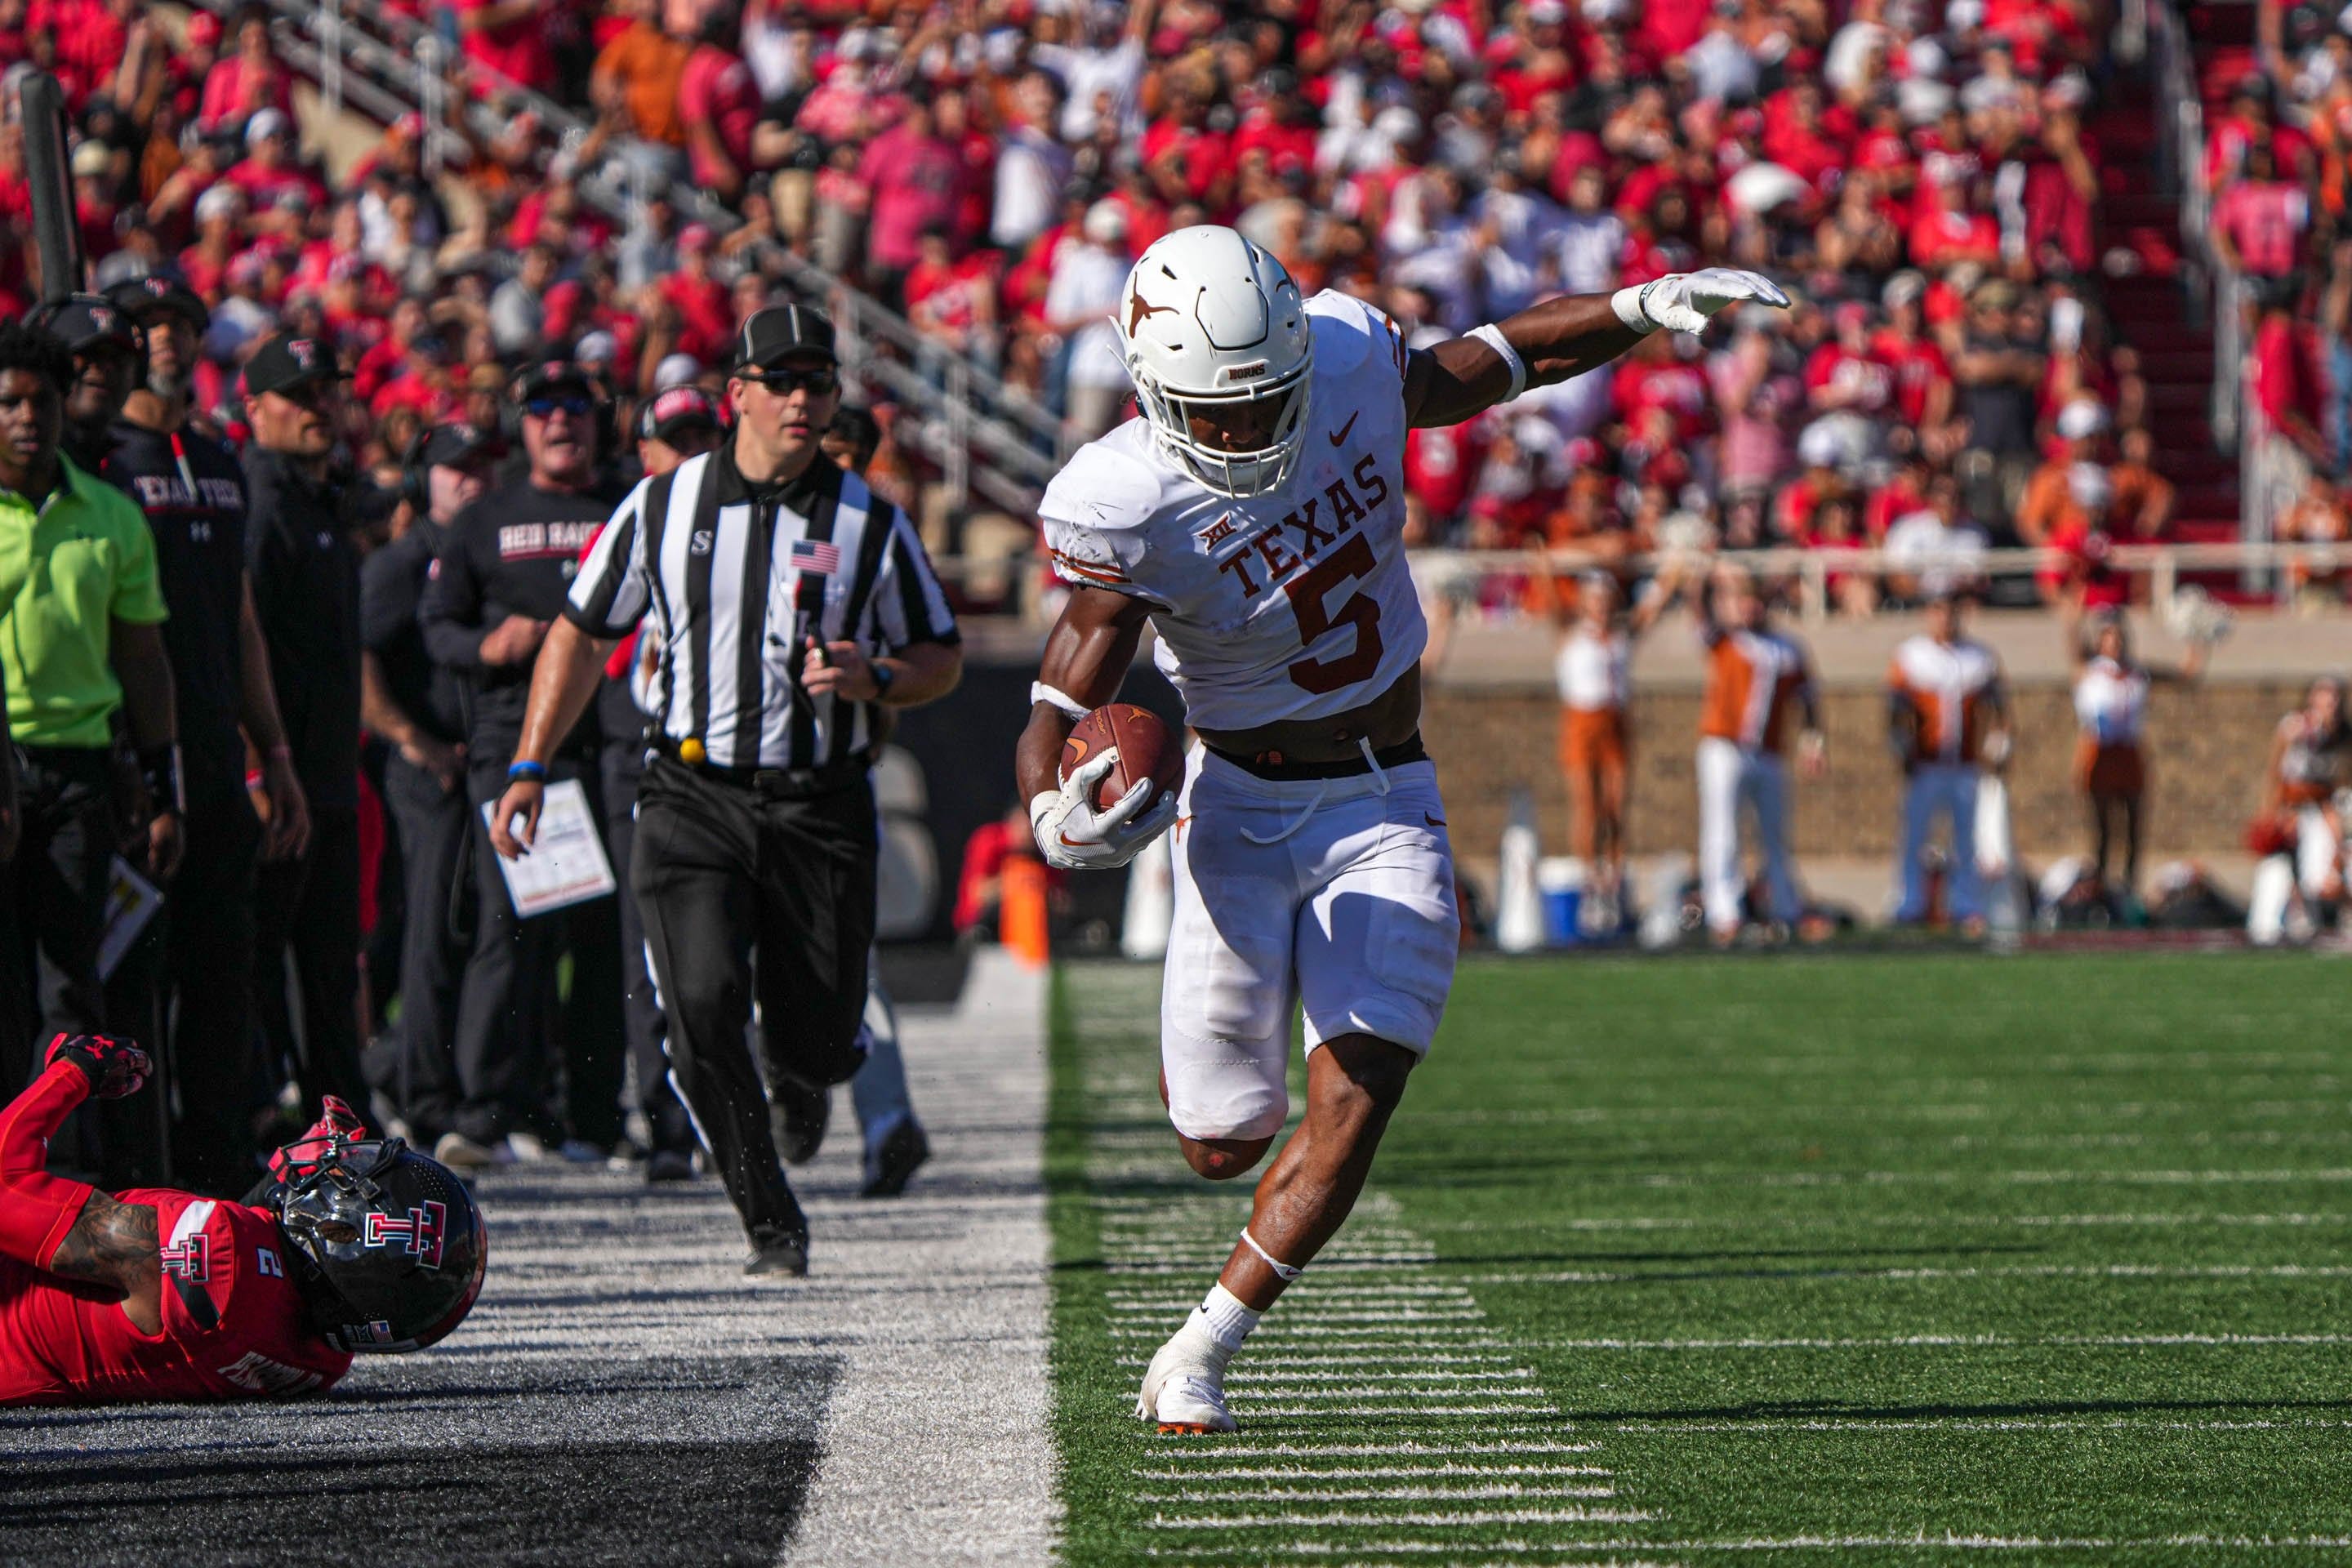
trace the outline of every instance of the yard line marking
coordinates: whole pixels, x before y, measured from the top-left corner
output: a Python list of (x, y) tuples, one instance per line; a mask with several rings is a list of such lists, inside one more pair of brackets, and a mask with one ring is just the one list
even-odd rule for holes
[(1902, 1333), (1843, 1340), (1551, 1340), (1560, 1350), (1895, 1350), (1911, 1343), (1925, 1347), (2014, 1347), (2018, 1344), (2082, 1344), (2085, 1347), (2164, 1347), (2168, 1344), (2352, 1344), (2352, 1333), (2056, 1333), (2021, 1339), (2002, 1333)]
[(1441, 1477), (1486, 1478), (1500, 1477), (1587, 1477), (1612, 1479), (1614, 1472), (1601, 1467), (1568, 1465), (1468, 1465), (1434, 1454), (1431, 1464), (1360, 1467), (1265, 1466), (1227, 1468), (1210, 1472), (1135, 1467), (1130, 1473), (1141, 1479), (1221, 1484), (1236, 1479), (1312, 1480), (1318, 1479), (1343, 1480), (1384, 1478), (1416, 1479)]
[(1171, 1492), (1137, 1492), (1136, 1500), (1157, 1505), (1219, 1506), (1227, 1502), (1238, 1506), (1296, 1502), (1379, 1501), (1421, 1502), (1490, 1501), (1548, 1498), (1608, 1499), (1615, 1496), (1614, 1488), (1603, 1485), (1531, 1485), (1524, 1481), (1469, 1482), (1453, 1486), (1376, 1488), (1255, 1488), (1243, 1497), (1223, 1498), (1194, 1487)]
[(1763, 1417), (1701, 1423), (1657, 1422), (1620, 1422), (1612, 1429), (1624, 1433), (1678, 1433), (1759, 1434), (1812, 1431), (1829, 1432), (2067, 1430), (2072, 1429), (2119, 1430), (2147, 1429), (2210, 1432), (2298, 1428), (2352, 1428), (2352, 1420), (2317, 1417), (2179, 1420), (2130, 1416), (2095, 1418), (2062, 1416), (1950, 1417), (1837, 1419), (1813, 1418), (1801, 1420)]
[[(1362, 1405), (1340, 1412), (1311, 1405), (1278, 1403), (1260, 1404), (1253, 1402), (1243, 1414), (1269, 1416), (1357, 1417), (1489, 1415), (1528, 1415), (1549, 1408), (1532, 1405), (1428, 1405), (1424, 1404)], [(1131, 1398), (1122, 1398), (1121, 1408), (1131, 1408)]]
[(1255, 1461), (1268, 1457), (1297, 1458), (1391, 1457), (1424, 1455), (1442, 1459), (1465, 1454), (1582, 1454), (1595, 1452), (1602, 1446), (1596, 1441), (1570, 1442), (1493, 1441), (1426, 1443), (1411, 1440), (1384, 1443), (1330, 1444), (1254, 1444), (1244, 1447), (1205, 1447), (1187, 1441), (1171, 1440), (1153, 1451), (1152, 1458), (1211, 1463)]
[[(1842, 1549), (1935, 1549), (1969, 1551), (2103, 1551), (2210, 1548), (2227, 1550), (2283, 1549), (2337, 1550), (2352, 1544), (2352, 1537), (2296, 1536), (2233, 1538), (2205, 1535), (2113, 1539), (1926, 1535), (1911, 1536), (1814, 1536), (1679, 1541), (1502, 1542), (1468, 1546), (1468, 1552), (1515, 1555), (1599, 1552), (1706, 1552)], [(1361, 1543), (1285, 1542), (1277, 1550), (1286, 1556), (1388, 1556), (1459, 1553), (1466, 1549), (1459, 1543), (1400, 1541)], [(1144, 1549), (1147, 1555), (1196, 1560), (1210, 1556), (1264, 1555), (1266, 1547), (1212, 1546), (1178, 1550)], [(1612, 1568), (1636, 1568), (1635, 1564), (1615, 1562)]]
[[(1244, 1373), (1255, 1378), (1276, 1372), (1314, 1371), (1316, 1367), (1352, 1366), (1353, 1374), (1361, 1381), (1391, 1384), (1471, 1384), (1486, 1382), (1517, 1383), (1533, 1379), (1534, 1373), (1524, 1366), (1492, 1372), (1364, 1373), (1360, 1362), (1344, 1363), (1335, 1360), (1302, 1367), (1295, 1362), (1286, 1363), (1271, 1359), (1234, 1369), (1237, 1374)], [(1339, 1381), (1338, 1377), (1310, 1378), (1299, 1381), (1307, 1385)]]
[[(1903, 1266), (1864, 1268), (1709, 1270), (1744, 1280), (1917, 1280), (1978, 1279), (2086, 1278), (2137, 1279), (2141, 1278), (2219, 1279), (2257, 1278), (2327, 1279), (2352, 1277), (2352, 1265), (2212, 1265), (2192, 1266), (2116, 1264), (2112, 1265), (2056, 1265), (1946, 1268)], [(1668, 1268), (1654, 1272), (1580, 1270), (1479, 1273), (1471, 1276), (1481, 1284), (1549, 1284), (1684, 1283), (1688, 1272)]]
[(1336, 1386), (1274, 1382), (1256, 1384), (1235, 1379), (1232, 1392), (1265, 1399), (1310, 1400), (1338, 1400), (1413, 1394), (1424, 1392), (1438, 1395), (1457, 1395), (1495, 1399), (1511, 1399), (1549, 1403), (1547, 1395), (1539, 1389), (1507, 1387), (1494, 1388), (1419, 1390), (1410, 1387), (1368, 1384)]
[(1475, 1510), (1454, 1513), (1413, 1513), (1397, 1514), (1349, 1512), (1293, 1513), (1192, 1517), (1157, 1515), (1145, 1521), (1146, 1528), (1173, 1531), (1220, 1531), (1247, 1528), (1293, 1528), (1302, 1526), (1334, 1526), (1343, 1528), (1393, 1528), (1401, 1525), (1457, 1528), (1465, 1526), (1528, 1523), (1624, 1523), (1654, 1521), (1659, 1516), (1644, 1510), (1571, 1508), (1558, 1509)]

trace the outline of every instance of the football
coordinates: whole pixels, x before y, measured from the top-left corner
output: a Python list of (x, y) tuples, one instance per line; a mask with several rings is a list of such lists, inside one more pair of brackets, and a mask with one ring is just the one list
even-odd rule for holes
[(1099, 811), (1114, 805), (1138, 782), (1146, 779), (1170, 791), (1181, 786), (1185, 768), (1182, 749), (1165, 723), (1147, 710), (1129, 704), (1111, 704), (1093, 710), (1078, 721), (1064, 743), (1058, 775), (1066, 781), (1071, 773), (1105, 749), (1116, 744), (1119, 757), (1110, 772), (1096, 785), (1091, 805)]

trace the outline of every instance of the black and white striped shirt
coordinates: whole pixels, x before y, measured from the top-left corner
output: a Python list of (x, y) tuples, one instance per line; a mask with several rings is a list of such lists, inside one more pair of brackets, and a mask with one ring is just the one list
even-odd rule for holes
[(565, 614), (600, 639), (624, 637), (650, 613), (661, 652), (656, 721), (672, 742), (698, 738), (711, 764), (738, 768), (812, 769), (845, 761), (870, 745), (873, 705), (806, 694), (799, 680), (805, 637), (856, 641), (871, 656), (891, 655), (916, 642), (955, 643), (961, 636), (937, 578), (906, 514), (821, 456), (787, 485), (753, 489), (734, 465), (731, 442), (633, 489), (593, 546), (572, 588)]

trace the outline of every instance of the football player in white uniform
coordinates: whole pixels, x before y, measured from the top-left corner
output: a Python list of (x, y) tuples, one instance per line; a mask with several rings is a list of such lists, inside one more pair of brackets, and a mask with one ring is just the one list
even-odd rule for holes
[[(1790, 302), (1768, 279), (1722, 268), (1667, 277), (1612, 294), (1557, 299), (1419, 352), (1379, 310), (1338, 291), (1306, 299), (1280, 263), (1229, 228), (1203, 226), (1173, 232), (1147, 248), (1129, 272), (1115, 323), (1143, 414), (1080, 450), (1050, 486), (1040, 512), (1055, 566), (1076, 587), (1049, 637), (1017, 766), (1042, 853), (1065, 868), (1118, 867), (1172, 824), (1175, 906), (1162, 998), (1162, 1091), (1186, 1161), (1202, 1176), (1225, 1180), (1256, 1165), (1286, 1120), (1286, 1048), (1294, 1004), (1304, 1006), (1308, 1102), (1300, 1126), (1258, 1184), (1252, 1216), (1207, 1299), (1150, 1364), (1137, 1412), (1166, 1431), (1233, 1431), (1221, 1384), (1224, 1365), (1263, 1313), (1339, 1227), (1360, 1193), (1381, 1132), (1443, 1014), (1458, 947), (1454, 869), (1433, 768), (1418, 736), (1424, 621), (1404, 557), (1403, 457), (1409, 427), (1454, 426), (1496, 404), (1610, 362), (1659, 326), (1695, 333), (1734, 301)], [(1179, 798), (1141, 784), (1099, 812), (1088, 801), (1116, 747), (1058, 780), (1058, 758), (1076, 718), (1114, 698), (1147, 622), (1200, 740)]]

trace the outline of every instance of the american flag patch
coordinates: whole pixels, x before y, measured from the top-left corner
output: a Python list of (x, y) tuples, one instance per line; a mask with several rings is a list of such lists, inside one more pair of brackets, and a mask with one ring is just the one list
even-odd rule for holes
[(840, 553), (837, 546), (830, 542), (800, 540), (793, 542), (790, 551), (791, 563), (797, 572), (813, 575), (828, 575), (839, 571)]

